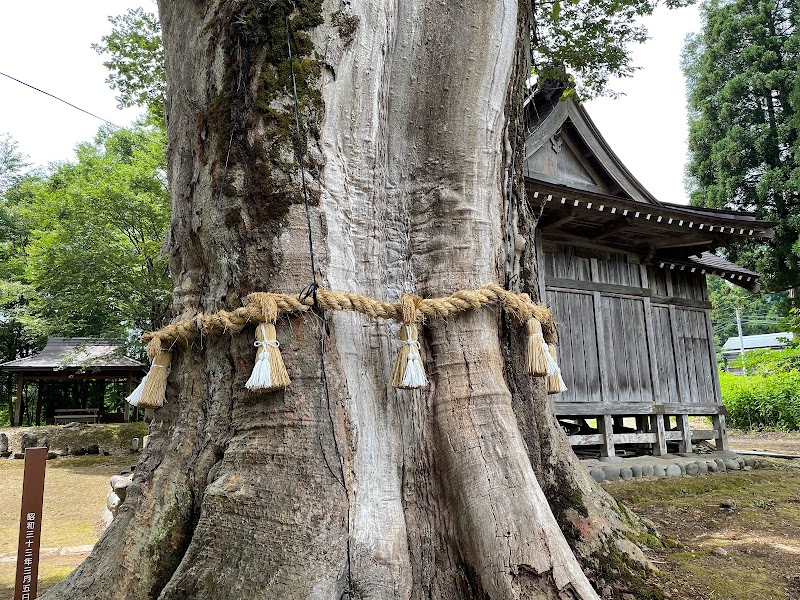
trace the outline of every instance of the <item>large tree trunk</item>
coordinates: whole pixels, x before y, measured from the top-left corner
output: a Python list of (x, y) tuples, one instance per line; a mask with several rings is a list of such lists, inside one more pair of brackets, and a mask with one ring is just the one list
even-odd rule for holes
[[(420, 333), (431, 386), (423, 391), (396, 391), (389, 386), (398, 326), (349, 313), (312, 314), (279, 322), (281, 348), (293, 382), (284, 393), (256, 394), (243, 391), (254, 358), (252, 327), (235, 336), (208, 337), (175, 350), (166, 406), (156, 411), (149, 441), (122, 509), (89, 558), (46, 598), (61, 598), (404, 598), (597, 598), (580, 564), (593, 576), (598, 557), (616, 549), (622, 528), (615, 505), (580, 469), (549, 408), (543, 387), (521, 375), (521, 336), (498, 311), (484, 309), (425, 324)], [(324, 286), (394, 300), (404, 291), (431, 297), (510, 278), (528, 293), (536, 289), (532, 217), (519, 193), (508, 207), (503, 192), (513, 135), (508, 112), (516, 103), (518, 8), (515, 0), (449, 2), (368, 0), (335, 1), (223, 0), (188, 2), (160, 0), (168, 76), (169, 174), (174, 209), (169, 239), (177, 318), (234, 307), (253, 290), (298, 292), (311, 281), (306, 223), (296, 154), (284, 18), (288, 9), (301, 59), (296, 61), (316, 263)], [(329, 395), (320, 381), (323, 357)]]

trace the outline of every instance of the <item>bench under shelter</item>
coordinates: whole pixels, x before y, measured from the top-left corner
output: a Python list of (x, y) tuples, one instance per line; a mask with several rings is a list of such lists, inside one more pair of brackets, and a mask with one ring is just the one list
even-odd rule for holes
[(146, 372), (146, 364), (125, 355), (125, 341), (113, 339), (50, 337), (41, 353), (0, 364), (0, 371), (14, 374), (16, 381), (16, 396), (12, 424), (18, 426), (24, 423), (31, 425), (60, 424), (71, 422), (95, 423), (100, 422), (125, 422), (139, 417), (124, 400)]

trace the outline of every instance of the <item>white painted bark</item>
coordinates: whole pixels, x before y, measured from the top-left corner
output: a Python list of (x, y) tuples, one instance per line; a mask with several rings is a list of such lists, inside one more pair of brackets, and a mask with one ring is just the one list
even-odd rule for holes
[[(314, 599), (597, 598), (564, 537), (530, 462), (532, 437), (523, 437), (515, 408), (523, 401), (509, 391), (500, 314), (487, 309), (424, 325), (420, 337), (431, 387), (422, 391), (398, 391), (389, 387), (398, 326), (346, 313), (329, 314), (325, 358), (330, 387), (330, 406), (319, 382), (318, 323), (315, 316), (282, 322), (277, 332), (293, 384), (283, 393), (256, 396), (243, 390), (254, 357), (249, 334), (212, 339), (175, 353), (168, 400), (151, 427), (151, 440), (122, 509), (87, 562), (45, 598), (309, 598)], [(325, 286), (394, 300), (403, 291), (432, 296), (503, 280), (505, 108), (517, 41), (517, 1), (324, 0), (325, 25), (315, 28), (312, 40), (323, 65), (320, 87), (325, 108), (317, 140), (307, 148), (316, 166), (309, 169), (316, 257)], [(232, 160), (223, 185), (221, 162), (205, 158), (225, 134), (210, 125), (209, 108), (226, 82), (225, 25), (239, 4), (225, 0), (185, 3), (161, 0), (169, 83), (170, 180), (174, 203), (170, 245), (178, 316), (232, 306), (250, 290), (299, 291), (310, 279), (304, 207), (291, 203), (285, 217), (275, 222), (273, 200), (252, 195), (253, 167), (241, 149), (270, 143), (269, 130), (253, 118), (246, 136), (234, 135)], [(351, 39), (329, 24), (338, 10), (359, 19)], [(260, 73), (258, 62), (241, 70), (251, 79), (233, 93), (252, 96)], [(297, 191), (298, 173), (281, 173), (277, 162), (268, 167)], [(238, 65), (262, 50), (238, 48)], [(557, 452), (566, 457), (566, 439), (556, 436)], [(541, 386), (528, 387), (543, 399)]]

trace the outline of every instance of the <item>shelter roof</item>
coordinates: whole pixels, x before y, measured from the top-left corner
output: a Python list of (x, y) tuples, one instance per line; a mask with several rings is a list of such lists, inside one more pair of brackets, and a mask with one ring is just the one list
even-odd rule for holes
[(87, 338), (83, 337), (73, 338), (54, 337), (49, 339), (44, 349), (37, 355), (22, 358), (0, 364), (0, 371), (58, 371), (63, 370), (116, 371), (141, 370), (146, 368), (144, 364), (125, 355), (123, 340)]
[[(781, 348), (786, 346), (786, 340), (793, 340), (794, 334), (790, 332), (782, 332), (778, 333), (762, 334), (743, 336), (741, 340), (745, 350), (749, 350), (773, 348)], [(740, 340), (739, 336), (735, 336), (727, 339), (722, 348), (723, 351), (741, 351)]]

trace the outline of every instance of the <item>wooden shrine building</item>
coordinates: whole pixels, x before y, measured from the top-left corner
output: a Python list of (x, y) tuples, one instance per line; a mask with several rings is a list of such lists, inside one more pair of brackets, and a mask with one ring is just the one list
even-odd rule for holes
[[(15, 374), (17, 382), (15, 407), (12, 425), (22, 425), (24, 416), (29, 424), (55, 424), (74, 421), (91, 422), (116, 422), (130, 420), (129, 405), (123, 400), (146, 373), (146, 366), (124, 354), (124, 342), (120, 340), (85, 338), (49, 338), (45, 347), (39, 354), (0, 364), (0, 371)], [(28, 399), (28, 392), (31, 388), (35, 393), (35, 411)]]
[[(773, 224), (756, 220), (753, 214), (659, 202), (633, 177), (606, 143), (583, 107), (573, 99), (560, 100), (561, 89), (538, 92), (526, 104), (526, 143), (525, 172), (528, 202), (539, 216), (537, 241), (541, 295), (554, 314), (559, 333), (559, 361), (568, 391), (551, 397), (556, 414), (566, 427), (572, 446), (598, 446), (602, 455), (613, 456), (623, 443), (661, 456), (677, 441), (678, 451), (690, 453), (693, 439), (716, 439), (717, 449), (727, 449), (725, 411), (721, 398), (705, 275), (714, 274), (751, 291), (758, 290), (758, 275), (711, 253), (716, 249), (747, 239), (771, 237)], [(713, 431), (689, 431), (688, 415), (712, 416)], [(642, 149), (658, 161), (658, 142), (642, 141)]]

